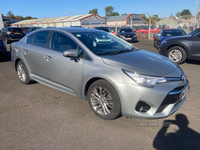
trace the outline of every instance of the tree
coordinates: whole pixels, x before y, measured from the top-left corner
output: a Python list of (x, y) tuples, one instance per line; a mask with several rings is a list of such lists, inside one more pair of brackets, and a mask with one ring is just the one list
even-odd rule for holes
[(15, 18), (14, 14), (10, 11), (7, 13), (7, 16), (11, 18)]
[(27, 16), (23, 18), (25, 19), (23, 20), (35, 19), (37, 19), (37, 17)]
[(156, 22), (160, 20), (157, 14), (156, 14), (152, 16), (152, 20), (154, 20)]
[(19, 20), (20, 21), (24, 19), (23, 16), (16, 15), (15, 18)]
[(119, 16), (119, 13), (118, 12), (114, 12), (109, 16)]
[(98, 14), (98, 9), (91, 9), (93, 10), (89, 10), (89, 14)]
[(114, 7), (112, 6), (108, 6), (106, 7), (105, 8), (105, 15), (107, 16), (111, 16), (112, 12), (113, 14)]
[(145, 20), (147, 20), (147, 18), (145, 14), (141, 14), (142, 18)]
[(180, 17), (181, 12), (177, 12), (176, 15), (178, 17)]
[(182, 16), (187, 15), (191, 15), (191, 13), (189, 9), (186, 9), (182, 10), (183, 11), (179, 14)]
[(122, 13), (122, 17), (124, 15), (129, 15), (125, 13), (123, 15)]

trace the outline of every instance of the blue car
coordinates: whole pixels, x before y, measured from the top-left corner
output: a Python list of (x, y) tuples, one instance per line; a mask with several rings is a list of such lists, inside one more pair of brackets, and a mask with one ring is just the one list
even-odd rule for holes
[(180, 29), (162, 29), (158, 34), (154, 36), (154, 47), (158, 48), (158, 50), (160, 46), (164, 40), (178, 36), (183, 36), (187, 35), (184, 30)]

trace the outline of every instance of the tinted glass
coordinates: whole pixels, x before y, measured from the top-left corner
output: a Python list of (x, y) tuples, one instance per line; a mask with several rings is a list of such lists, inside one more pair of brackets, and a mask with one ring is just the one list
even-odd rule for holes
[(27, 40), (27, 43), (32, 44), (33, 39), (34, 35), (35, 34), (33, 34), (29, 36)]
[(36, 45), (44, 47), (46, 47), (47, 38), (49, 33), (49, 31), (41, 31), (43, 32), (39, 32), (35, 33), (34, 40), (33, 39), (33, 44)]
[(54, 32), (52, 36), (50, 47), (50, 48), (58, 51), (63, 52), (70, 49), (77, 49), (79, 48), (77, 44), (70, 38), (67, 36), (63, 34), (58, 32)]
[(8, 31), (13, 32), (17, 32), (18, 33), (22, 32), (22, 29), (20, 28), (9, 28)]
[(121, 31), (122, 33), (125, 32), (133, 32), (132, 29), (120, 29), (120, 33)]
[(127, 43), (119, 38), (108, 33), (99, 31), (100, 32), (95, 32), (95, 31), (93, 32), (88, 32), (90, 33), (85, 32), (77, 33), (71, 33), (73, 34), (94, 53), (97, 55), (110, 55), (114, 52), (124, 50), (129, 50), (133, 49), (132, 45)]
[(106, 32), (110, 32), (110, 29), (108, 28), (103, 28), (105, 27), (102, 28), (98, 27), (100, 28), (96, 28), (94, 29), (101, 30)]
[(163, 36), (183, 36), (187, 34), (182, 30), (164, 30), (163, 32)]

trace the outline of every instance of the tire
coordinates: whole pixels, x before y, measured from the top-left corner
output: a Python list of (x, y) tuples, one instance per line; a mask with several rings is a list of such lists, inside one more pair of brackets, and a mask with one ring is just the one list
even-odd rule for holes
[(20, 60), (17, 64), (17, 74), (19, 79), (21, 83), (26, 84), (32, 83), (31, 82), (28, 71), (24, 63)]
[[(117, 92), (113, 86), (111, 84), (104, 80), (97, 80), (90, 86), (88, 91), (87, 94), (87, 99), (90, 107), (94, 113), (94, 114), (103, 119), (108, 120), (112, 120), (119, 116), (121, 113), (121, 106), (120, 99)], [(106, 99), (108, 100), (105, 100)]]
[(187, 53), (186, 52), (182, 47), (178, 46), (173, 46), (175, 47), (170, 48), (167, 52), (166, 54), (168, 58), (179, 64), (180, 64), (184, 63), (187, 58)]
[(5, 43), (8, 44), (10, 43), (6, 35), (5, 39)]

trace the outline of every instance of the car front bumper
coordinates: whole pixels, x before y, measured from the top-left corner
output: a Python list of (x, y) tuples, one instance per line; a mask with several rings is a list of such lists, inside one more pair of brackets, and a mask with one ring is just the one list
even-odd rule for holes
[[(181, 100), (181, 95), (183, 95), (183, 92), (186, 88), (189, 92), (189, 83), (187, 80), (186, 82), (180, 81), (171, 81), (166, 83), (160, 84), (158, 85), (153, 88), (149, 88), (140, 86), (133, 84), (116, 83), (117, 87), (120, 92), (121, 101), (122, 109), (122, 115), (129, 117), (139, 118), (146, 119), (152, 119), (163, 118), (168, 116), (172, 114), (181, 107), (186, 98), (186, 96), (182, 99)], [(151, 107), (150, 108), (147, 112), (143, 112), (139, 109), (137, 108), (142, 106), (141, 104), (146, 104)]]

